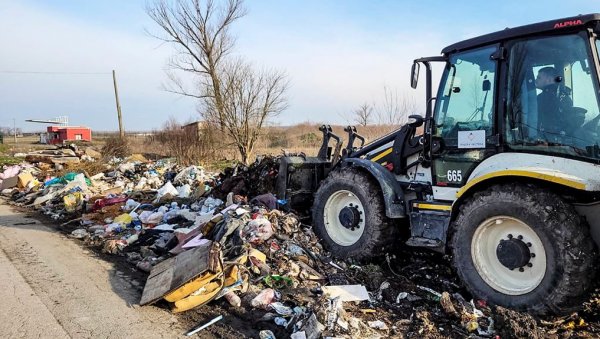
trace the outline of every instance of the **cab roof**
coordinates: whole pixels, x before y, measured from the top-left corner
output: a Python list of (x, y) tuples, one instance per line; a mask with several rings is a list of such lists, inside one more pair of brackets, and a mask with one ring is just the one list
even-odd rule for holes
[(567, 29), (577, 27), (583, 27), (593, 22), (600, 21), (600, 13), (589, 14), (548, 21), (510, 28), (469, 39), (447, 46), (442, 50), (442, 54), (447, 54), (505, 40), (544, 32), (548, 32)]

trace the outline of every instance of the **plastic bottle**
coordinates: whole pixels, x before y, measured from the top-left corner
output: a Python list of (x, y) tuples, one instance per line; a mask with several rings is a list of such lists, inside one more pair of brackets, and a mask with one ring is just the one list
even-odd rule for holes
[(229, 302), (229, 304), (235, 307), (240, 307), (241, 305), (241, 301), (240, 297), (233, 292), (234, 291), (229, 291), (224, 295), (225, 299)]

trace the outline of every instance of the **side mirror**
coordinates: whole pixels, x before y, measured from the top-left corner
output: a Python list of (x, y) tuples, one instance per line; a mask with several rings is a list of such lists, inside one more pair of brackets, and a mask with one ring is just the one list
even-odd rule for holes
[(423, 125), (424, 119), (422, 116), (418, 115), (410, 115), (408, 121), (408, 125), (415, 128), (420, 126)]
[(482, 86), (482, 91), (489, 91), (491, 88), (491, 82), (487, 79), (483, 81)]
[(440, 137), (432, 136), (431, 145), (431, 153), (433, 156), (440, 155), (445, 148), (445, 146), (444, 139)]
[(411, 87), (414, 89), (418, 88), (417, 87), (419, 74), (420, 64), (418, 63), (413, 63), (411, 70)]

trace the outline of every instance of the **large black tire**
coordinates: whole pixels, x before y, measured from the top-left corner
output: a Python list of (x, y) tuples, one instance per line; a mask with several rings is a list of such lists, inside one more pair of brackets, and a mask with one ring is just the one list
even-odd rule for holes
[[(394, 230), (392, 222), (385, 215), (385, 206), (380, 186), (369, 174), (354, 168), (343, 168), (330, 173), (327, 178), (323, 181), (316, 194), (313, 206), (313, 221), (315, 233), (322, 241), (325, 248), (331, 252), (333, 256), (340, 258), (354, 258), (359, 260), (371, 257), (377, 254), (383, 254), (384, 246), (393, 240)], [(327, 223), (325, 219), (326, 214), (325, 210), (328, 200), (343, 190), (350, 192), (360, 201), (362, 222), (360, 227), (351, 232), (336, 218), (331, 218), (337, 220), (337, 226), (334, 221)], [(352, 232), (363, 232), (358, 239), (358, 233), (356, 241), (352, 243), (340, 243), (338, 230), (352, 236)], [(335, 211), (332, 215), (339, 212)]]
[[(563, 314), (575, 310), (584, 300), (591, 288), (596, 272), (595, 266), (597, 254), (595, 244), (592, 239), (588, 228), (572, 206), (553, 193), (534, 186), (512, 184), (494, 186), (483, 192), (477, 193), (460, 208), (460, 213), (454, 224), (451, 243), (454, 267), (467, 288), (474, 296), (494, 304), (539, 314)], [(523, 274), (524, 280), (532, 279), (525, 275), (533, 266), (510, 270), (505, 266), (495, 266), (492, 260), (483, 260), (481, 243), (486, 243), (482, 234), (493, 234), (493, 228), (511, 218), (520, 221), (530, 228), (538, 237), (537, 244), (542, 244), (545, 252), (545, 269), (540, 269), (538, 276), (541, 280), (537, 286), (534, 278), (530, 291), (515, 292), (491, 287), (496, 281), (505, 282), (509, 274)], [(489, 267), (482, 268), (481, 262), (490, 263)], [(495, 251), (497, 263), (501, 264), (498, 252)], [(536, 261), (534, 252), (531, 262)], [(490, 243), (496, 240), (489, 236)], [(480, 273), (474, 262), (478, 262)], [(499, 267), (504, 270), (493, 271)], [(543, 261), (537, 261), (537, 266)], [(487, 271), (491, 266), (495, 267)]]

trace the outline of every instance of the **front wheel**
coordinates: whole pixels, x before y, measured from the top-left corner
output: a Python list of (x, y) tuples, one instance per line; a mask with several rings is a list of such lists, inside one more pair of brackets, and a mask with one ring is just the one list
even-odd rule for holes
[(532, 186), (504, 185), (493, 187), (483, 192), (478, 193), (461, 207), (461, 212), (455, 222), (452, 243), (454, 266), (465, 285), (476, 297), (486, 300), (493, 304), (530, 311), (538, 314), (570, 312), (578, 306), (591, 288), (595, 272), (596, 248), (587, 228), (573, 207), (554, 194)]
[(353, 168), (345, 168), (331, 172), (322, 183), (315, 196), (313, 207), (313, 221), (316, 235), (322, 240), (325, 247), (336, 257), (345, 258), (352, 257), (358, 259), (367, 258), (381, 252), (382, 246), (391, 242), (394, 230), (391, 222), (385, 215), (383, 196), (380, 187), (369, 174)]

